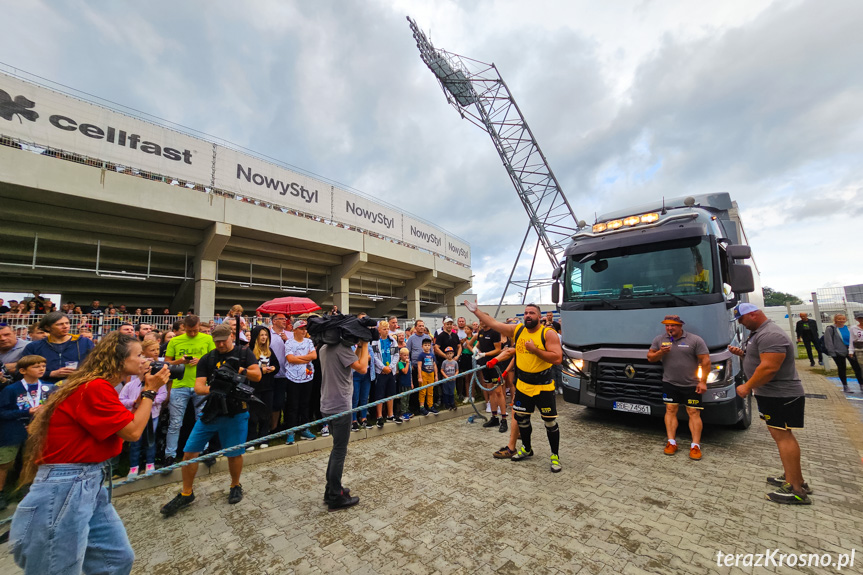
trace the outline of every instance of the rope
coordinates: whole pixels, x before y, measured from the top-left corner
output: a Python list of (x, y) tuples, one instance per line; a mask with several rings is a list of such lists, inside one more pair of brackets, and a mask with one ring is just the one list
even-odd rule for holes
[[(417, 393), (421, 390), (433, 387), (471, 373), (471, 392), (475, 383), (481, 389), (485, 391), (491, 391), (501, 384), (486, 388), (479, 383), (477, 372), (484, 367), (473, 367), (473, 369), (460, 373), (456, 376), (439, 380), (419, 387), (336, 414), (332, 415), (237, 445), (202, 455), (192, 459), (180, 461), (171, 465), (114, 483), (109, 472), (108, 488), (109, 494), (113, 494), (113, 488), (131, 483), (149, 477), (161, 474), (167, 474), (181, 467), (206, 461), (235, 450), (268, 442), (273, 439), (282, 437), (310, 427), (337, 419), (347, 414), (358, 412), (397, 399)], [(0, 520), (0, 526), (10, 523), (13, 518), (10, 517)], [(471, 402), (476, 412), (480, 416), (471, 396)], [(499, 372), (499, 368), (495, 367)]]

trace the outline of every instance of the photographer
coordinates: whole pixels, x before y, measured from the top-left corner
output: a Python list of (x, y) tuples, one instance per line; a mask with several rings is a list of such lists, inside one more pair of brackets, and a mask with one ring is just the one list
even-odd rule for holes
[(109, 500), (108, 492), (101, 484), (112, 473), (103, 465), (121, 452), (123, 441), (137, 441), (147, 425), (156, 391), (168, 382), (168, 369), (146, 376), (140, 404), (133, 415), (120, 402), (114, 388), (126, 376), (140, 374), (145, 363), (138, 340), (119, 333), (112, 333), (105, 337), (37, 412), (28, 429), (30, 436), (27, 442), (25, 462), (20, 481), (22, 485), (32, 482), (29, 492), (16, 509), (9, 537), (10, 549), (15, 561), (27, 574), (60, 573), (131, 573), (134, 555), (123, 524)]
[[(246, 379), (256, 382), (260, 381), (262, 374), (255, 355), (247, 347), (235, 346), (233, 334), (229, 326), (225, 322), (213, 329), (211, 335), (216, 347), (198, 361), (194, 389), (196, 394), (208, 396), (206, 404), (185, 445), (184, 460), (196, 458), (214, 435), (218, 434), (222, 447), (228, 448), (244, 443), (247, 437), (249, 416), (247, 402), (237, 397), (237, 384)], [(161, 513), (167, 517), (194, 502), (193, 483), (199, 464), (194, 463), (182, 467), (183, 485), (182, 491), (173, 499), (161, 508)], [(235, 504), (242, 500), (243, 494), (240, 479), (243, 463), (244, 447), (227, 453), (231, 481), (228, 503)]]

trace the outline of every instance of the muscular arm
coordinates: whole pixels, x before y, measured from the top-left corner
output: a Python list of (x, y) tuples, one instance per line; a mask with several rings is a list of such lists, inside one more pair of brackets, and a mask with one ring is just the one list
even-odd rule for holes
[(785, 353), (760, 353), (760, 363), (753, 374), (745, 384), (739, 386), (738, 391), (742, 388), (746, 388), (746, 394), (751, 390), (762, 386), (769, 382), (772, 378), (779, 370), (786, 355)]
[(545, 344), (546, 350), (541, 350), (536, 347), (530, 339), (525, 343), (525, 349), (541, 359), (554, 365), (559, 365), (562, 361), (563, 357), (562, 348), (559, 336), (554, 330), (546, 330), (546, 340)]
[(651, 350), (653, 349), (648, 350), (647, 354), (647, 358), (649, 362), (654, 363), (661, 361), (662, 357), (668, 353), (668, 351), (665, 351), (671, 348), (667, 346), (666, 348), (661, 348), (657, 350)]
[(465, 301), (464, 303), (468, 309), (474, 313), (480, 321), (503, 336), (513, 337), (515, 333), (516, 325), (514, 324), (507, 324), (500, 322), (485, 312), (478, 308), (474, 310), (475, 304)]

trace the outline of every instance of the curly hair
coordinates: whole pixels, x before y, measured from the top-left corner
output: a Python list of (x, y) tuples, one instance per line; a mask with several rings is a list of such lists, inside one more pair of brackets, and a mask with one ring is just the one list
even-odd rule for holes
[(135, 346), (140, 344), (136, 338), (115, 331), (104, 337), (87, 356), (80, 367), (66, 379), (58, 384), (57, 389), (49, 398), (42, 409), (38, 411), (28, 428), (29, 435), (25, 450), (26, 456), (18, 487), (31, 483), (35, 476), (37, 468), (41, 461), (50, 419), (58, 405), (72, 395), (82, 386), (96, 379), (117, 380), (124, 375), (124, 364)]

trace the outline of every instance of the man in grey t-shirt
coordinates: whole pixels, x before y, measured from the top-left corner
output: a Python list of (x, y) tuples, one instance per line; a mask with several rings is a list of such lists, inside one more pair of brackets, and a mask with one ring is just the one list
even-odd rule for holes
[[(355, 350), (343, 343), (322, 345), (320, 352), (322, 379), (320, 408), (324, 417), (348, 411), (352, 408), (353, 388), (352, 370), (362, 374), (367, 373), (369, 361), (368, 342), (360, 341)], [(324, 495), (324, 501), (330, 512), (356, 505), (359, 501), (358, 497), (350, 495), (350, 491), (342, 486), (341, 482), (350, 434), (351, 420), (350, 412), (330, 421), (330, 429), (333, 443), (326, 474), (327, 483)]]
[[(669, 315), (661, 322), (665, 327), (665, 334), (657, 336), (653, 341), (646, 357), (652, 363), (661, 361), (663, 366), (663, 400), (666, 404), (665, 423), (668, 438), (664, 450), (665, 455), (673, 455), (677, 452), (676, 433), (678, 425), (678, 409), (681, 402), (685, 405), (689, 420), (689, 427), (692, 438), (690, 449), (690, 459), (700, 460), (702, 456), (700, 442), (703, 425), (700, 415), (702, 394), (706, 391), (706, 380), (711, 368), (709, 352), (706, 344), (702, 338), (683, 329), (684, 321), (678, 315)], [(700, 380), (697, 374), (699, 366), (701, 367)]]
[(745, 399), (753, 389), (759, 411), (777, 445), (784, 468), (783, 476), (766, 478), (768, 483), (780, 487), (777, 491), (767, 494), (768, 499), (777, 503), (803, 505), (812, 504), (808, 496), (811, 492), (802, 475), (800, 447), (791, 429), (803, 428), (805, 399), (803, 387), (795, 367), (796, 347), (782, 329), (774, 323), (756, 306), (750, 303), (740, 303), (734, 310), (736, 320), (752, 333), (741, 348), (729, 346), (731, 353), (743, 358), (743, 370), (748, 380), (737, 388), (738, 395)]

